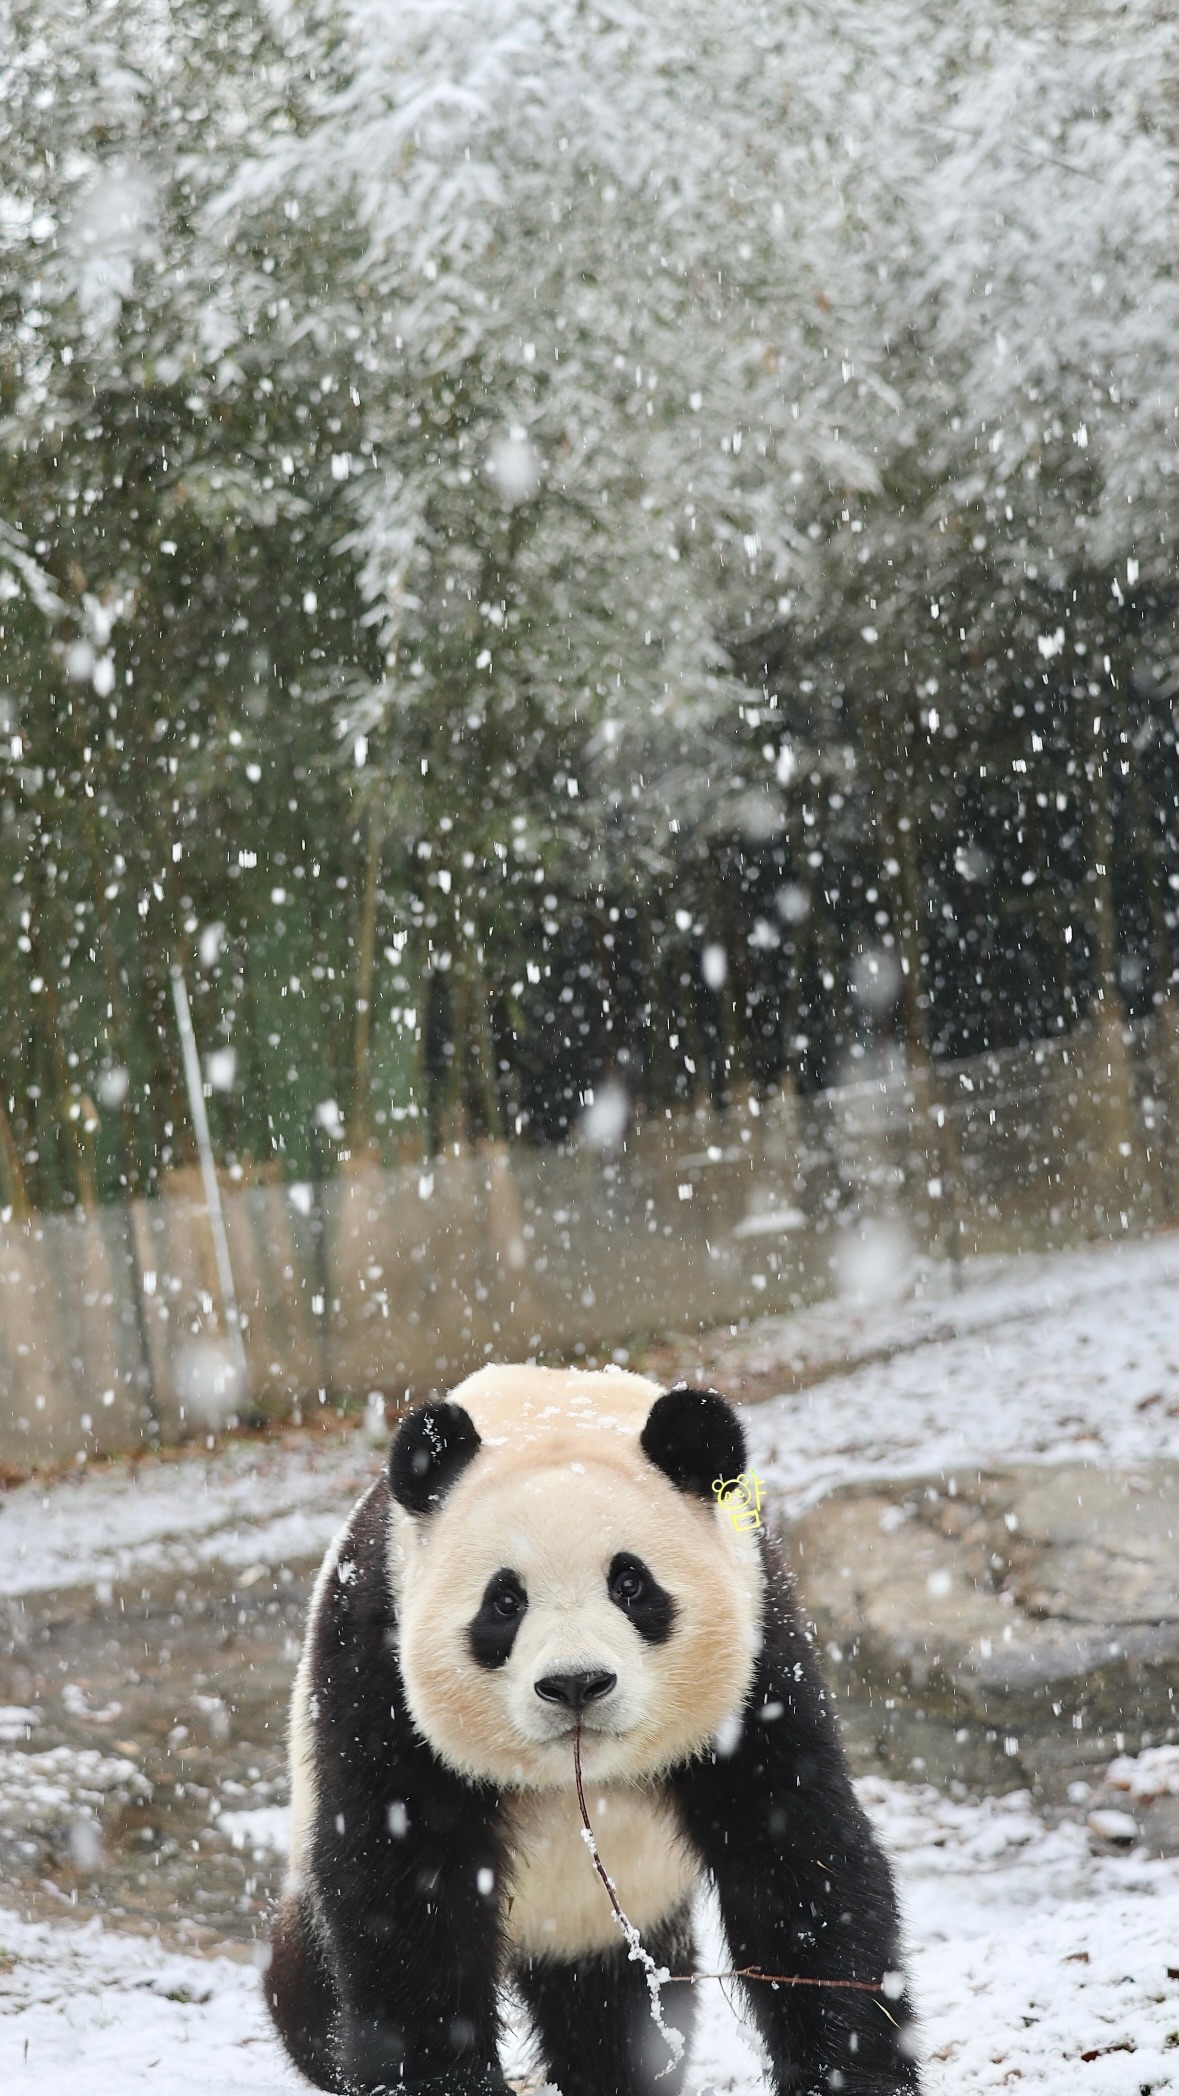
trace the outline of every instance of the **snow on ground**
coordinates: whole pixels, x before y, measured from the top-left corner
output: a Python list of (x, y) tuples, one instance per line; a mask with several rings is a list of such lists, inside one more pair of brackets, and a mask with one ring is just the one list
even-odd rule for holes
[[(958, 1804), (932, 1789), (868, 1779), (860, 1791), (896, 1861), (912, 1946), (912, 1966), (930, 2096), (976, 2096), (1017, 2083), (1044, 2096), (1128, 2096), (1179, 2089), (1179, 1861), (1093, 1853), (1079, 1825), (1048, 1825), (1025, 1794)], [(185, 2096), (214, 2096), (247, 2085), (259, 2096), (304, 2087), (284, 2064), (265, 2022), (256, 1966), (222, 1957), (165, 1956), (148, 1942), (89, 1924), (83, 1928), (30, 1924), (0, 1914), (0, 2047), (40, 2096), (72, 2096), (81, 2072), (91, 2096), (126, 2096), (157, 2086), (160, 2072), (181, 2076)], [(728, 1997), (736, 1991), (711, 1981), (701, 1984), (700, 2024), (688, 2080), (693, 2096), (755, 2096), (764, 2086), (755, 2039)], [(279, 1846), (286, 1840), (284, 1812), (234, 1814), (246, 1839)], [(510, 2027), (504, 2061), (512, 2078), (535, 2090), (523, 2034)], [(702, 1915), (702, 1968), (722, 1970), (725, 1956), (713, 1916)]]
[(314, 1439), (292, 1437), (280, 1442), (233, 1441), (212, 1453), (146, 1459), (131, 1466), (103, 1465), (86, 1474), (21, 1485), (0, 1500), (0, 1594), (19, 1596), (55, 1588), (105, 1584), (156, 1571), (190, 1575), (218, 1562), (248, 1575), (255, 1565), (267, 1567), (320, 1554), (377, 1465), (377, 1452), (361, 1434)]
[(258, 2096), (307, 2087), (282, 2063), (267, 2027), (256, 1970), (228, 1959), (166, 1956), (150, 1941), (103, 1928), (96, 1920), (81, 1928), (25, 1923), (0, 1912), (0, 2052), (9, 2085), (45, 2096), (75, 2096), (81, 2078), (89, 2096), (120, 2096), (170, 2083), (186, 2096), (208, 2096), (247, 2086)]
[[(1179, 1453), (1179, 1237), (1029, 1260), (967, 1263), (957, 1293), (935, 1274), (892, 1303), (827, 1305), (732, 1340), (747, 1361), (758, 1348), (806, 1385), (747, 1413), (753, 1460), (793, 1512), (855, 1478), (1082, 1458), (1129, 1464)], [(1025, 1795), (957, 1802), (930, 1788), (867, 1779), (861, 1792), (895, 1858), (906, 1905), (930, 2096), (974, 2096), (1017, 2085), (1040, 2096), (1131, 2096), (1179, 2089), (1179, 1863), (1093, 1849), (1080, 1823), (1043, 1820)], [(100, 1927), (30, 1924), (0, 1912), (0, 2055), (21, 2087), (70, 2096), (84, 2074), (89, 2096), (124, 2096), (178, 2076), (186, 2096), (217, 2096), (248, 2084), (256, 2096), (303, 2087), (284, 2065), (265, 2025), (256, 1969), (224, 1957), (170, 1956), (146, 1940)], [(0, 1591), (13, 1594), (219, 1564), (240, 1575), (321, 1549), (379, 1458), (359, 1436), (229, 1448), (23, 1487), (5, 1496), (0, 1524)], [(752, 2096), (762, 2086), (755, 2048), (718, 1983), (706, 1983), (690, 2084), (721, 2096)], [(283, 1840), (281, 1807), (222, 1814), (229, 1837), (258, 1852)], [(1111, 1786), (1133, 1800), (1174, 1773), (1147, 1755), (1113, 1764)], [(66, 1778), (47, 1756), (19, 1756), (30, 1803)], [(114, 1757), (98, 1757), (86, 1772), (96, 1796), (127, 1777)], [(18, 1749), (36, 1713), (3, 1710), (0, 1739)], [(525, 2065), (517, 2042), (508, 2053), (513, 2073)]]
[[(1004, 1467), (1016, 1462), (1086, 1460), (1125, 1465), (1160, 1457), (1179, 1458), (1179, 1236), (1168, 1235), (1134, 1246), (1104, 1246), (1048, 1257), (966, 1265), (962, 1293), (946, 1296), (944, 1268), (921, 1294), (877, 1309), (843, 1307), (849, 1330), (837, 1338), (874, 1357), (748, 1411), (751, 1459), (791, 1516), (851, 1480)], [(803, 1359), (815, 1365), (839, 1309), (825, 1305), (807, 1315)]]
[(913, 1970), (923, 2012), (929, 2096), (982, 2096), (982, 2092), (1018, 2087), (1041, 2096), (1156, 2096), (1179, 2087), (1179, 1985), (1172, 1975), (1179, 1967), (1179, 1893), (1167, 1901), (1120, 1898), (1055, 1907), (1048, 1927), (1040, 1915), (998, 1928), (993, 1934), (919, 1953)]

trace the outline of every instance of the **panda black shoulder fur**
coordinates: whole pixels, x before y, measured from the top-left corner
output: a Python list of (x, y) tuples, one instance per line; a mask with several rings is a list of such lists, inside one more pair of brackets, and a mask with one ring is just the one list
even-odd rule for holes
[[(702, 1878), (715, 1884), (734, 1966), (828, 1981), (878, 1982), (900, 1964), (891, 1873), (856, 1801), (812, 1650), (795, 1614), (790, 1584), (764, 1531), (740, 1534), (711, 1488), (747, 1468), (742, 1430), (733, 1409), (712, 1392), (658, 1387), (634, 1375), (494, 1367), (406, 1417), (393, 1440), (388, 1472), (359, 1503), (321, 1568), (295, 1689), (291, 1725), (293, 1836), (290, 1878), (275, 1924), (266, 1992), (291, 2058), (318, 2087), (359, 2096), (509, 2096), (496, 2053), (498, 1989), (511, 1978), (530, 2013), (546, 2074), (568, 2096), (675, 2096), (683, 2080), (652, 2020), (642, 1967), (630, 1959), (582, 1840), (573, 1777), (572, 1734), (580, 1720), (584, 1774), (602, 1858), (647, 1949), (674, 1974), (693, 1970), (692, 1899)], [(778, 2095), (916, 2090), (908, 2005), (864, 1990), (749, 1982), (745, 1988)], [(665, 1987), (663, 2016), (688, 2033), (696, 1988)]]

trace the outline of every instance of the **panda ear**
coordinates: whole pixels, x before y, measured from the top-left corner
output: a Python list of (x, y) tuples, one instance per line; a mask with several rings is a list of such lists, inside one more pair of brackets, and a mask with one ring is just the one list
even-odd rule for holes
[(426, 1404), (409, 1413), (401, 1423), (392, 1442), (389, 1461), (390, 1484), (394, 1499), (407, 1511), (417, 1514), (428, 1513), (440, 1503), (482, 1444), (471, 1417), (463, 1407), (447, 1400)]
[(732, 1407), (715, 1392), (678, 1385), (655, 1400), (639, 1440), (644, 1454), (680, 1489), (712, 1502), (714, 1481), (737, 1477), (746, 1467), (746, 1449), (742, 1427)]

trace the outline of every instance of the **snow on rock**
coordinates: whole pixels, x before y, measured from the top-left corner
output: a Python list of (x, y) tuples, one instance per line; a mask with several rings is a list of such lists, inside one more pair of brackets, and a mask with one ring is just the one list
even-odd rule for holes
[(1140, 1831), (1139, 1825), (1132, 1815), (1119, 1809), (1098, 1807), (1089, 1813), (1086, 1824), (1093, 1833), (1103, 1840), (1115, 1843), (1130, 1843), (1138, 1838)]
[(0, 1821), (8, 1829), (48, 1833), (81, 1810), (97, 1811), (148, 1800), (153, 1786), (133, 1762), (120, 1755), (104, 1755), (98, 1750), (60, 1746), (40, 1753), (0, 1750)]
[(272, 1805), (220, 1812), (215, 1823), (236, 1850), (248, 1850), (257, 1861), (269, 1852), (285, 1853), (289, 1849), (291, 1820), (290, 1807), (286, 1805)]
[(5, 1705), (0, 1707), (0, 1743), (5, 1745), (28, 1741), (43, 1715), (38, 1706)]
[(1146, 1749), (1136, 1756), (1119, 1756), (1109, 1765), (1105, 1781), (1112, 1790), (1127, 1791), (1132, 1799), (1148, 1802), (1163, 1796), (1179, 1796), (1179, 1746), (1171, 1745)]

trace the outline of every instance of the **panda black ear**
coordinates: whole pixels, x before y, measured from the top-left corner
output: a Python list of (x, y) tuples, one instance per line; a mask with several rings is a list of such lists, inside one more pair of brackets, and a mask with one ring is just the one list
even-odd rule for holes
[(409, 1512), (425, 1515), (438, 1505), (481, 1446), (480, 1436), (464, 1407), (446, 1400), (423, 1405), (408, 1414), (399, 1426), (390, 1449), (389, 1468), (390, 1484), (394, 1499)]
[(655, 1400), (639, 1440), (644, 1454), (680, 1489), (712, 1502), (714, 1481), (734, 1478), (746, 1468), (746, 1448), (742, 1427), (732, 1407), (715, 1392), (678, 1385)]

